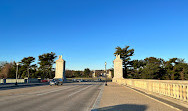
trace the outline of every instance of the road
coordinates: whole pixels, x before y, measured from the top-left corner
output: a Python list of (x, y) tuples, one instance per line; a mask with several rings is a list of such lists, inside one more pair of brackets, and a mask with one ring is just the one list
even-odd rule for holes
[(4, 90), (0, 90), (0, 111), (90, 111), (93, 107), (97, 97), (98, 97), (99, 93), (103, 87), (104, 86), (102, 82), (84, 82), (80, 83), (66, 83), (62, 86), (52, 86), (46, 85), (33, 87), (21, 88)]

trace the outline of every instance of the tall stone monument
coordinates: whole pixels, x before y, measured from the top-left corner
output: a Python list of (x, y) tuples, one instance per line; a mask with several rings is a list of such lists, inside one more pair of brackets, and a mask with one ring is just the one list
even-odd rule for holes
[(57, 60), (56, 59), (56, 64), (55, 77), (53, 78), (60, 78), (64, 80), (62, 81), (66, 81), (65, 72), (65, 60), (62, 59), (62, 55), (58, 57), (60, 58)]
[(107, 76), (108, 78), (112, 78), (112, 72), (113, 71), (109, 70)]
[(94, 79), (96, 76), (95, 71), (94, 69), (92, 76)]
[(116, 55), (116, 59), (112, 62), (114, 62), (114, 74), (113, 81), (117, 79), (123, 78), (123, 61), (120, 57), (120, 55)]

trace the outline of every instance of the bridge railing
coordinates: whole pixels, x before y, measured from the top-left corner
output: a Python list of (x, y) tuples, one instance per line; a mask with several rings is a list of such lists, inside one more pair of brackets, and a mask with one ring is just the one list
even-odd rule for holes
[(139, 79), (113, 79), (112, 81), (122, 85), (126, 85), (134, 88), (143, 90), (148, 93), (155, 93), (170, 97), (180, 100), (188, 102), (188, 81), (178, 80), (155, 80)]
[(0, 85), (5, 84), (7, 84), (16, 83), (17, 80), (17, 83), (41, 83), (40, 82), (41, 79), (34, 78), (30, 78), (28, 79), (16, 79), (18, 80), (14, 79), (0, 79)]

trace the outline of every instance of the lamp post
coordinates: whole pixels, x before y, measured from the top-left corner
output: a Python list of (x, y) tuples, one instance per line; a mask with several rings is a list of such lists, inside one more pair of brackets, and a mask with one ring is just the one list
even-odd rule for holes
[(29, 70), (29, 66), (27, 69), (28, 74), (28, 78), (27, 83), (29, 83), (29, 76), (30, 78)]
[(105, 61), (105, 73), (106, 79), (105, 86), (107, 86), (107, 74), (106, 67), (107, 63)]
[(18, 67), (19, 63), (17, 61), (16, 66), (17, 64), (16, 75), (16, 81), (15, 85), (17, 85), (17, 79), (18, 71)]

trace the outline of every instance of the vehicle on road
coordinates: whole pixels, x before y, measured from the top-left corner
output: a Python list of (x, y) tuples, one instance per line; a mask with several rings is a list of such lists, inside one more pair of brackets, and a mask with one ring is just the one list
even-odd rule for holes
[(83, 79), (72, 79), (72, 82), (83, 82)]
[(77, 80), (76, 79), (72, 79), (72, 82), (77, 82)]
[(98, 79), (98, 81), (103, 81), (100, 79)]
[(83, 82), (83, 80), (82, 79), (78, 79), (78, 82)]
[(41, 83), (48, 82), (49, 82), (49, 81), (45, 79), (46, 80), (41, 80)]
[(56, 79), (54, 79), (50, 81), (50, 86), (55, 85), (63, 85), (63, 80), (60, 78)]

